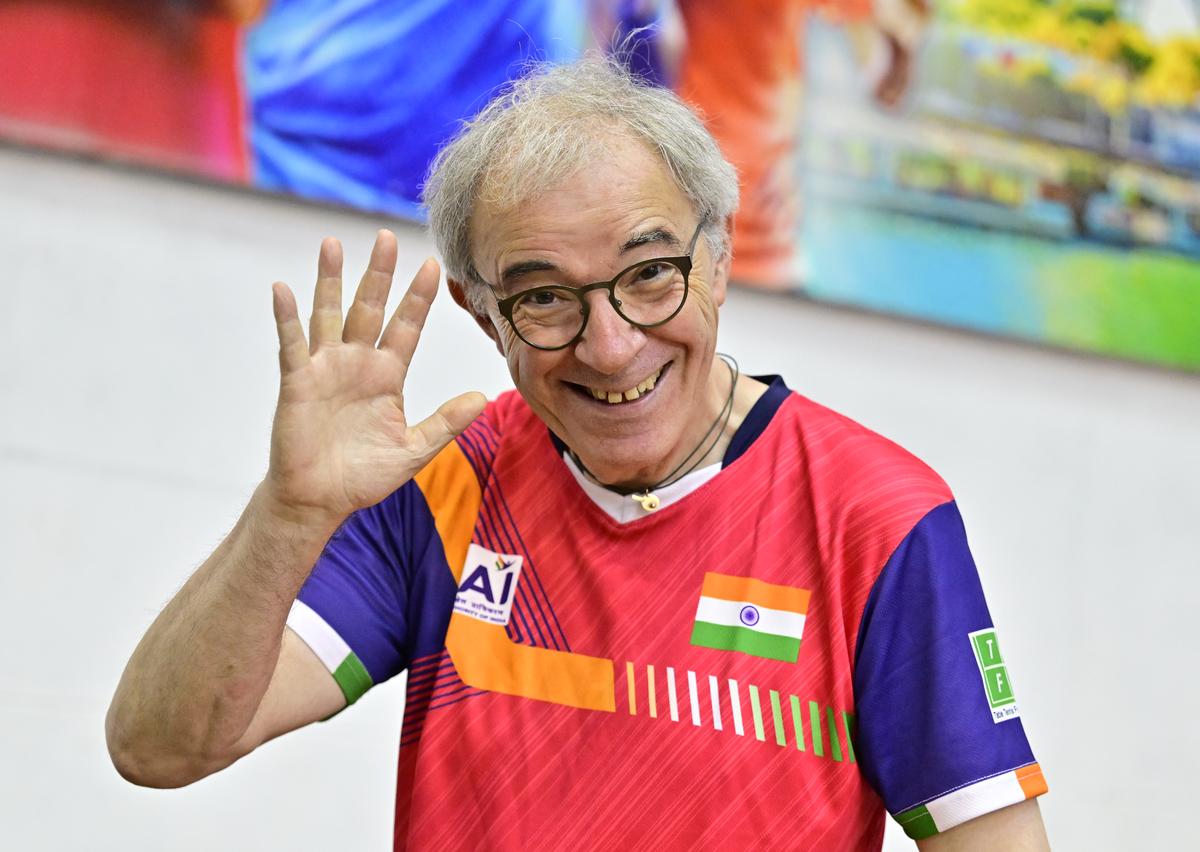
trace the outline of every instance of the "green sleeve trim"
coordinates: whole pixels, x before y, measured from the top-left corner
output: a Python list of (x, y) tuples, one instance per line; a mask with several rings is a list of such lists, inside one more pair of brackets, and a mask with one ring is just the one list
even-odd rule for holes
[(354, 703), (367, 691), (373, 686), (373, 682), (369, 674), (356, 654), (351, 651), (338, 667), (332, 672), (333, 676), (346, 698), (348, 706)]
[(937, 834), (938, 830), (932, 816), (924, 804), (896, 815), (895, 818), (909, 837), (915, 840), (923, 839)]

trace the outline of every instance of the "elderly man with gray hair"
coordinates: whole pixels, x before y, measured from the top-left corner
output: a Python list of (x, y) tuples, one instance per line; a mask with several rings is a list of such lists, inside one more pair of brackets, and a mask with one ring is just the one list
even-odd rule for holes
[(384, 313), (398, 252), (394, 235), (381, 231), (347, 316), (341, 316), (342, 249), (333, 238), (323, 242), (307, 339), (290, 289), (274, 285), (281, 377), (268, 472), (234, 529), (154, 621), (126, 667), (106, 721), (110, 753), (120, 773), (138, 785), (181, 787), (229, 765), (271, 738), (340, 712), (375, 684), (408, 671), (397, 789), (395, 848), (589, 848), (879, 849), (888, 810), (923, 849), (1044, 848), (1047, 843), (1035, 800), (1047, 787), (1030, 749), (956, 506), (943, 480), (897, 445), (789, 390), (779, 377), (748, 377), (716, 349), (719, 307), (725, 301), (737, 178), (698, 118), (668, 92), (641, 84), (609, 61), (594, 59), (530, 74), (485, 108), (436, 158), (426, 189), (432, 231), (446, 264), (449, 289), (505, 358), (517, 389), (492, 400), (466, 392), (415, 425), (404, 416), (403, 381), (440, 279), (436, 262), (424, 262), (390, 320)]

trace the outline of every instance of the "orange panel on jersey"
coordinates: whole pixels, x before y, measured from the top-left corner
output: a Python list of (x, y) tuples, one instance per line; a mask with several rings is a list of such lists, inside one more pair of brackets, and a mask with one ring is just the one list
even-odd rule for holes
[(489, 624), (460, 613), (453, 613), (447, 634), (446, 647), (462, 682), (476, 688), (590, 710), (615, 711), (613, 664), (611, 660), (515, 643), (511, 641), (502, 626)]
[[(489, 624), (456, 612), (452, 614), (445, 645), (461, 681), (475, 688), (586, 709), (615, 711), (613, 664), (611, 660), (514, 643), (500, 624)], [(450, 443), (415, 479), (432, 513), (455, 582), (459, 584), (483, 496), (473, 468), (457, 442)]]
[(463, 567), (482, 499), (481, 491), (473, 469), (456, 441), (452, 441), (414, 478), (434, 518), (436, 528), (445, 549), (448, 564), (456, 582), (460, 582)]

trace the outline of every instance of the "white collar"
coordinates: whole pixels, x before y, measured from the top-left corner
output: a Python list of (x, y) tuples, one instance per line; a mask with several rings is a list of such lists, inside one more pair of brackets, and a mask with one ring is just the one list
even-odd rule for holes
[[(564, 452), (562, 457), (571, 473), (589, 499), (619, 524), (625, 524), (654, 513), (647, 511), (629, 495), (621, 495), (594, 482), (582, 471), (568, 453)], [(722, 465), (718, 462), (689, 473), (672, 484), (653, 490), (654, 495), (658, 497), (660, 502), (657, 512), (682, 499), (706, 483), (721, 471)]]

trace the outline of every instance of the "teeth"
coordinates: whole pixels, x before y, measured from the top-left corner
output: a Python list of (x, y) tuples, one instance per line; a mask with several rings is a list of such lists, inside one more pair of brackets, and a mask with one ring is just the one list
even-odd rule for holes
[(618, 404), (625, 401), (633, 401), (654, 388), (657, 380), (661, 374), (661, 369), (633, 387), (622, 392), (614, 391), (607, 391), (594, 388), (588, 388), (591, 395), (598, 401), (606, 401), (610, 404)]

